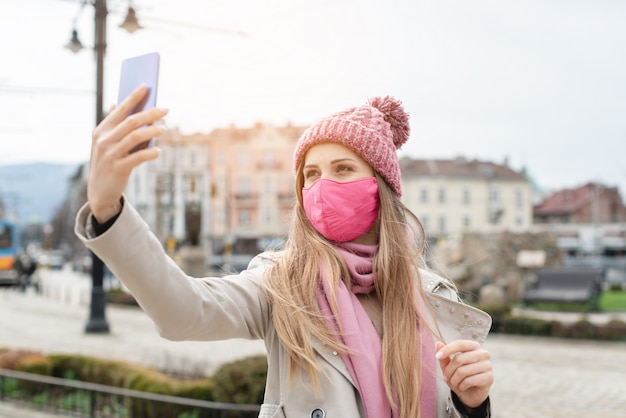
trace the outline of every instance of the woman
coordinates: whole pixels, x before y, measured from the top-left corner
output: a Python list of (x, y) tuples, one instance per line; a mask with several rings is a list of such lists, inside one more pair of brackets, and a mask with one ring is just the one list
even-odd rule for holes
[(161, 336), (174, 340), (212, 340), (234, 338), (263, 338), (268, 352), (268, 374), (261, 417), (423, 417), (490, 417), (489, 389), (494, 381), (489, 353), (481, 347), (491, 322), (487, 314), (458, 302), (453, 284), (427, 271), (422, 259), (424, 233), (418, 219), (399, 201), (402, 193), (396, 150), (409, 138), (408, 117), (397, 100), (389, 97), (372, 99), (367, 105), (346, 110), (325, 118), (305, 131), (297, 143), (294, 158), (297, 202), (285, 251), (258, 255), (247, 270), (232, 276), (197, 279), (187, 276), (165, 253), (159, 242), (122, 194), (133, 167), (159, 156), (156, 147), (129, 153), (136, 145), (162, 133), (164, 128), (152, 124), (167, 115), (164, 109), (153, 109), (125, 117), (147, 91), (143, 87), (136, 90), (94, 130), (87, 203), (77, 215), (76, 232), (128, 288), (157, 325)]

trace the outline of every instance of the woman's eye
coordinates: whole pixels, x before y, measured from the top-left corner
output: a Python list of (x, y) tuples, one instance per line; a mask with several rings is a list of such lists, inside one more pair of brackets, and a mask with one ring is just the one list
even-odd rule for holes
[(340, 166), (339, 168), (338, 166), (338, 171), (342, 172), (351, 171), (352, 171), (352, 168), (348, 166)]

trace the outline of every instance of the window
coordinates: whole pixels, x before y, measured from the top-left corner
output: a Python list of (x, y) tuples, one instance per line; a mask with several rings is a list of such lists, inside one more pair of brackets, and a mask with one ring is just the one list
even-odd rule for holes
[(445, 234), (446, 230), (446, 220), (445, 216), (440, 216), (439, 219), (439, 233), (441, 234)]
[(250, 183), (248, 179), (246, 178), (242, 178), (238, 180), (238, 187), (237, 194), (243, 196), (247, 196), (251, 194)]
[(247, 226), (250, 225), (251, 221), (251, 215), (249, 210), (245, 209), (241, 209), (238, 213), (238, 221), (239, 225), (243, 226)]
[(12, 227), (8, 225), (0, 225), (0, 248), (5, 249), (11, 248), (13, 245), (13, 235), (12, 231), (13, 231)]
[(238, 164), (242, 167), (247, 167), (250, 163), (250, 157), (249, 153), (245, 151), (241, 151), (238, 156)]
[(270, 168), (274, 166), (276, 162), (276, 158), (274, 152), (272, 151), (265, 151), (263, 159), (263, 166), (266, 168)]
[(423, 227), (425, 232), (427, 233), (429, 228), (428, 223), (428, 216), (426, 215), (424, 215), (419, 218), (419, 219)]
[(424, 188), (421, 189), (420, 196), (420, 201), (423, 203), (427, 203), (428, 201), (428, 189), (424, 187)]
[(264, 213), (264, 222), (267, 224), (272, 224), (273, 222), (273, 211), (270, 209), (272, 208), (265, 208)]
[(499, 190), (497, 186), (491, 186), (490, 189), (490, 202), (495, 203), (497, 203), (498, 202), (500, 198), (499, 193), (500, 195)]
[(524, 200), (524, 195), (523, 191), (521, 187), (517, 187), (515, 191), (515, 199), (517, 208), (521, 208), (523, 206)]
[(468, 186), (464, 186), (463, 189), (463, 191), (462, 200), (464, 204), (471, 204), (470, 189)]
[(438, 193), (439, 203), (445, 203), (446, 199), (446, 190), (444, 186), (441, 186), (439, 189), (439, 195)]
[(469, 228), (471, 225), (471, 219), (469, 215), (465, 214), (463, 217), (462, 223), (464, 228)]
[(272, 194), (274, 191), (274, 184), (271, 178), (265, 178), (264, 181), (264, 192), (268, 194)]

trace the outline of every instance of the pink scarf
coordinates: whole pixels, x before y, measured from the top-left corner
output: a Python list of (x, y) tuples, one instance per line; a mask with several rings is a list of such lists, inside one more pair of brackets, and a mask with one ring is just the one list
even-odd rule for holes
[[(382, 358), (382, 346), (377, 332), (367, 313), (357, 298), (355, 294), (367, 294), (374, 291), (375, 275), (372, 270), (373, 258), (378, 246), (352, 243), (342, 243), (336, 247), (345, 260), (350, 271), (352, 284), (350, 292), (341, 281), (337, 290), (338, 310), (337, 314), (344, 329), (343, 335), (339, 333), (339, 329), (331, 309), (329, 300), (330, 288), (325, 268), (321, 269), (322, 287), (318, 292), (317, 297), (322, 313), (328, 318), (329, 324), (337, 333), (342, 342), (352, 350), (354, 354), (342, 354), (342, 358), (348, 369), (359, 391), (367, 418), (398, 418), (398, 411), (392, 410), (384, 389), (381, 364)], [(426, 327), (420, 327), (422, 346), (422, 383), (420, 400), (422, 418), (434, 418), (436, 414), (435, 346), (432, 336)]]

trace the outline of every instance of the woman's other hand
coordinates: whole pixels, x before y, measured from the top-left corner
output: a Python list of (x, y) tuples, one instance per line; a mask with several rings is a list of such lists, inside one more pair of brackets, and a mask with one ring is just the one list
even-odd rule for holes
[(450, 388), (467, 407), (475, 408), (481, 405), (487, 398), (494, 379), (490, 353), (481, 347), (478, 342), (466, 340), (457, 340), (446, 345), (440, 342), (437, 343), (436, 354), (446, 382)]
[(129, 116), (129, 114), (148, 92), (147, 86), (141, 86), (131, 93), (118, 107), (113, 109), (94, 130), (93, 135), (87, 194), (90, 207), (93, 215), (99, 223), (105, 222), (117, 214), (121, 210), (120, 199), (125, 189), (132, 170), (141, 163), (158, 158), (160, 152), (158, 148), (146, 148), (130, 153), (134, 147), (162, 134), (166, 131), (165, 127), (153, 125), (166, 115), (169, 110), (157, 108), (139, 112)]

